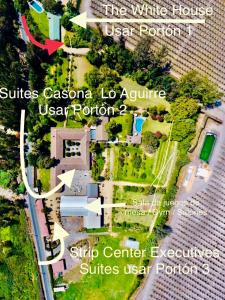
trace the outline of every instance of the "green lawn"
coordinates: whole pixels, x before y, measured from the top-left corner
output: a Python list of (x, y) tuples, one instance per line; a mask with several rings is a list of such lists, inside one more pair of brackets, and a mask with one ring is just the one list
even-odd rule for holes
[[(115, 146), (114, 149), (115, 160), (114, 167), (114, 180), (118, 180), (134, 182), (141, 183), (151, 183), (154, 179), (154, 175), (152, 174), (152, 170), (154, 159), (153, 157), (145, 156), (141, 148), (129, 145), (123, 147), (119, 146)], [(141, 162), (137, 167), (137, 161)], [(120, 160), (123, 159), (123, 161)]]
[[(154, 196), (149, 194), (148, 189), (147, 187), (145, 192), (144, 187), (143, 189), (144, 191), (142, 192), (138, 190), (136, 191), (127, 191), (123, 188), (125, 187), (114, 186), (114, 198), (113, 202), (115, 203), (119, 203), (124, 202), (128, 205), (139, 205), (144, 203), (146, 204), (150, 204), (153, 199)], [(139, 187), (138, 189), (142, 188), (143, 187)]]
[(31, 14), (36, 24), (37, 24), (40, 31), (45, 37), (49, 37), (49, 28), (47, 14), (46, 12), (40, 13), (38, 13), (33, 9), (31, 7), (30, 12)]
[(99, 241), (95, 249), (99, 250), (99, 256), (90, 263), (92, 268), (96, 267), (100, 265), (113, 267), (118, 266), (119, 274), (85, 274), (79, 282), (71, 284), (68, 290), (64, 293), (59, 293), (55, 294), (57, 300), (88, 300), (86, 299), (94, 300), (117, 300), (121, 299), (128, 300), (130, 295), (137, 285), (138, 280), (135, 274), (124, 274), (124, 268), (129, 264), (140, 266), (142, 258), (129, 258), (121, 257), (115, 258), (113, 255), (110, 259), (103, 256), (103, 250), (106, 246), (115, 249), (122, 249), (122, 245), (125, 238), (132, 237), (140, 241), (142, 250), (145, 245), (146, 238), (146, 234), (142, 233), (135, 233), (120, 233), (118, 237), (104, 236), (99, 236)]
[(111, 118), (111, 120), (115, 120), (116, 122), (117, 123), (122, 125), (122, 132), (118, 133), (118, 135), (117, 135), (120, 140), (126, 141), (126, 139), (127, 135), (131, 135), (133, 130), (132, 131), (133, 121), (133, 115), (131, 114), (127, 114), (123, 116), (118, 116), (114, 118)]
[(154, 133), (158, 131), (159, 131), (163, 134), (164, 134), (168, 135), (171, 127), (171, 123), (167, 123), (164, 121), (165, 122), (160, 122), (156, 120), (152, 120), (151, 116), (150, 118), (149, 116), (145, 121), (143, 125), (143, 129), (142, 132), (150, 131)]
[(9, 185), (11, 181), (12, 177), (9, 171), (0, 170), (0, 186), (4, 188), (7, 188)]
[(206, 134), (203, 146), (201, 150), (200, 157), (201, 160), (208, 163), (211, 157), (214, 147), (216, 140), (216, 135), (212, 134)]
[[(124, 222), (131, 224), (140, 224), (144, 226), (149, 226), (150, 223), (153, 217), (153, 213), (148, 213), (149, 205), (152, 203), (153, 199), (160, 201), (162, 195), (158, 194), (155, 196), (149, 194), (148, 188), (137, 187), (137, 191), (124, 190), (124, 187), (114, 186), (114, 192), (113, 203), (125, 203), (130, 206), (136, 206), (135, 208), (123, 209), (115, 209), (114, 222), (122, 224)], [(145, 210), (137, 208), (141, 206), (145, 206)]]
[(93, 69), (93, 67), (89, 62), (86, 57), (82, 56), (78, 57), (74, 57), (73, 60), (73, 65), (75, 68), (72, 73), (72, 79), (74, 82), (74, 86), (77, 88), (79, 88), (86, 85), (85, 80), (85, 74), (89, 72)]
[[(170, 104), (164, 99), (157, 96), (155, 97), (149, 97), (144, 99), (140, 98), (137, 98), (136, 102), (129, 99), (127, 99), (125, 100), (125, 104), (138, 107), (138, 108), (147, 109), (148, 107), (161, 105), (165, 106), (168, 111), (170, 110)], [(141, 93), (148, 91), (150, 91), (144, 86), (143, 86), (140, 85), (136, 82), (129, 78), (123, 77), (123, 78), (120, 84), (124, 89), (125, 87), (128, 93), (132, 92), (130, 91), (138, 91)]]
[[(161, 142), (160, 146), (156, 153), (156, 157), (155, 158), (153, 168), (153, 173), (156, 177), (159, 176), (159, 180), (156, 181), (156, 185), (158, 184), (163, 185), (167, 182), (171, 174), (172, 170), (174, 167), (176, 160), (176, 156), (178, 143), (173, 141), (167, 141), (165, 142)], [(171, 157), (172, 156), (175, 152), (175, 155)]]
[(154, 217), (154, 215), (146, 210), (136, 209), (116, 209), (116, 211), (114, 217), (114, 222), (122, 224), (124, 222), (131, 224), (140, 224), (146, 227), (148, 227)]
[(42, 187), (44, 191), (48, 192), (50, 189), (50, 169), (38, 169), (38, 179), (40, 179), (42, 183)]

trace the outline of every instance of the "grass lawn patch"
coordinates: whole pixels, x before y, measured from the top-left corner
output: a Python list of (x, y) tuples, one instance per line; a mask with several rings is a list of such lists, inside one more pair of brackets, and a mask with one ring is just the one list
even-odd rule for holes
[(115, 120), (116, 122), (117, 123), (122, 125), (122, 132), (118, 133), (118, 135), (117, 135), (120, 140), (126, 140), (127, 135), (132, 135), (133, 119), (133, 115), (131, 114), (127, 114), (123, 116), (118, 116), (114, 118), (111, 118), (111, 120)]
[[(165, 106), (168, 111), (170, 111), (170, 103), (165, 100), (165, 99), (158, 96), (154, 97), (149, 97), (145, 99), (139, 98), (138, 97), (136, 101), (130, 99), (126, 99), (124, 103), (131, 106), (135, 106), (139, 108), (146, 109), (150, 107), (155, 106), (161, 105)], [(127, 90), (128, 94), (129, 93), (132, 91), (140, 91), (141, 94), (145, 92), (146, 92), (150, 91), (144, 86), (139, 85), (138, 83), (133, 80), (129, 78), (123, 77), (122, 81), (121, 81), (120, 85)]]
[(87, 86), (86, 82), (85, 81), (85, 74), (89, 72), (93, 69), (93, 67), (89, 62), (86, 57), (82, 56), (78, 57), (74, 57), (73, 60), (73, 67), (72, 78), (71, 78), (74, 82), (74, 86), (77, 88), (79, 88), (83, 86)]
[(202, 149), (201, 148), (200, 159), (202, 160), (207, 163), (208, 163), (211, 157), (214, 147), (216, 140), (216, 136), (215, 134), (207, 133), (205, 137), (205, 138)]
[(123, 225), (124, 222), (130, 224), (130, 225), (135, 224), (139, 224), (144, 226), (147, 227), (149, 226), (151, 222), (154, 217), (154, 215), (146, 210), (140, 209), (116, 209), (115, 211), (114, 218), (114, 222), (118, 224), (118, 223)]
[(55, 294), (57, 300), (63, 300), (84, 300), (88, 299), (92, 300), (96, 299), (101, 300), (115, 300), (120, 299), (127, 300), (132, 292), (137, 286), (139, 280), (135, 274), (124, 274), (124, 268), (127, 269), (127, 265), (134, 265), (139, 266), (142, 262), (142, 258), (133, 258), (121, 257), (115, 258), (115, 256), (108, 258), (103, 255), (103, 251), (106, 246), (115, 250), (118, 249), (122, 249), (124, 240), (129, 237), (137, 238), (140, 243), (140, 248), (143, 249), (146, 238), (146, 234), (140, 233), (119, 233), (118, 237), (104, 236), (99, 236), (99, 241), (95, 249), (99, 251), (99, 256), (93, 259), (91, 263), (92, 270), (99, 265), (108, 266), (112, 268), (118, 268), (119, 274), (85, 274), (79, 282), (71, 284), (68, 290), (64, 293), (59, 293)]
[(0, 186), (4, 188), (5, 188), (9, 187), (10, 181), (11, 183), (12, 176), (9, 171), (0, 170)]
[(41, 33), (46, 37), (49, 37), (49, 26), (47, 14), (46, 12), (38, 13), (34, 10), (34, 9), (30, 8), (30, 12)]
[(154, 133), (158, 131), (159, 131), (163, 134), (164, 134), (168, 135), (171, 127), (171, 123), (167, 123), (164, 121), (165, 122), (160, 122), (156, 120), (152, 120), (151, 117), (148, 117), (145, 121), (143, 125), (142, 133), (143, 132), (150, 131)]
[(38, 169), (38, 179), (41, 180), (43, 190), (47, 192), (48, 191), (50, 190), (50, 169)]
[[(154, 159), (153, 173), (156, 177), (160, 175), (160, 180), (156, 180), (156, 185), (161, 184), (159, 185), (164, 185), (169, 179), (176, 162), (176, 156), (178, 143), (174, 141), (168, 141), (164, 142), (161, 142), (159, 147), (156, 153), (155, 160)], [(175, 154), (171, 159), (171, 157), (175, 152)], [(169, 158), (171, 160), (168, 162)], [(161, 170), (164, 169), (164, 171)]]
[(154, 179), (154, 175), (152, 174), (152, 170), (154, 159), (155, 158), (145, 155), (141, 148), (130, 145), (128, 146), (120, 145), (114, 147), (114, 154), (115, 158), (114, 159), (114, 180), (128, 181), (132, 182), (141, 183), (151, 183)]

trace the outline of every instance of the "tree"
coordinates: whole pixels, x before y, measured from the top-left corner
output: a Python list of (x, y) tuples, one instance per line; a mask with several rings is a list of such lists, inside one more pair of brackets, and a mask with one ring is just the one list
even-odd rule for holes
[(134, 61), (136, 69), (143, 69), (147, 68), (151, 65), (152, 66), (155, 59), (154, 53), (151, 49), (151, 47), (153, 43), (153, 39), (149, 37), (145, 39), (141, 39), (141, 40), (138, 44), (134, 52)]
[(182, 77), (179, 82), (178, 87), (178, 92), (180, 96), (184, 96), (190, 98), (197, 99), (201, 104), (206, 105), (210, 103), (214, 103), (216, 100), (220, 99), (223, 95), (223, 93), (219, 92), (218, 89), (217, 85), (216, 85), (209, 80), (207, 76), (200, 75), (196, 70), (192, 70)]
[(174, 118), (179, 119), (184, 119), (193, 118), (197, 116), (200, 109), (200, 108), (199, 104), (197, 100), (192, 98), (188, 98), (184, 96), (177, 98), (171, 105), (171, 111), (173, 115)]
[(192, 139), (196, 129), (196, 123), (194, 120), (190, 119), (186, 119), (184, 120), (176, 120), (173, 125), (172, 134), (171, 136), (173, 140), (180, 142), (188, 137), (189, 137), (190, 141)]
[(42, 169), (50, 169), (51, 167), (55, 167), (59, 162), (59, 160), (45, 156), (39, 156), (37, 160), (37, 166)]
[(111, 120), (106, 126), (106, 129), (108, 133), (110, 138), (113, 139), (115, 139), (116, 135), (120, 132), (122, 131), (122, 125), (118, 123), (117, 124), (115, 120)]
[(46, 11), (51, 13), (54, 14), (59, 15), (57, 14), (62, 14), (63, 10), (62, 12), (62, 3), (61, 1), (49, 0), (43, 0), (42, 2), (43, 6)]
[(146, 131), (143, 135), (143, 139), (142, 139), (144, 146), (145, 150), (150, 153), (154, 153), (157, 149), (159, 145), (159, 141), (155, 135), (151, 132), (150, 131)]

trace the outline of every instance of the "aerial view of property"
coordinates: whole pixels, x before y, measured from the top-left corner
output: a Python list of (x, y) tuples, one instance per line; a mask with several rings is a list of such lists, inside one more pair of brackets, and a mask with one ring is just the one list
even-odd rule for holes
[(96, 0), (0, 0), (0, 246), (0, 299), (9, 300), (148, 300), (225, 300), (225, 255), (225, 123), (224, 18), (225, 2), (204, 0), (197, 1), (181, 0), (154, 1)]

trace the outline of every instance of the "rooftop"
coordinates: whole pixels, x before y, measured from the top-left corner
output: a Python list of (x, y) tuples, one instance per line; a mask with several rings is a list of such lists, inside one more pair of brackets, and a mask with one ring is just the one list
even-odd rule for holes
[[(56, 177), (64, 171), (68, 171), (72, 169), (81, 170), (90, 170), (90, 162), (89, 145), (90, 139), (89, 128), (59, 128), (51, 128), (51, 157), (55, 157), (55, 158), (60, 160), (60, 163), (56, 167), (51, 170), (51, 184), (52, 188), (56, 186), (60, 181)], [(70, 157), (65, 155), (65, 146), (66, 148), (65, 141), (74, 141), (79, 142), (79, 155), (71, 156)]]
[(61, 29), (60, 20), (61, 16), (55, 15), (48, 12), (47, 14), (49, 22), (49, 36), (51, 40), (61, 40), (61, 34), (60, 27)]

